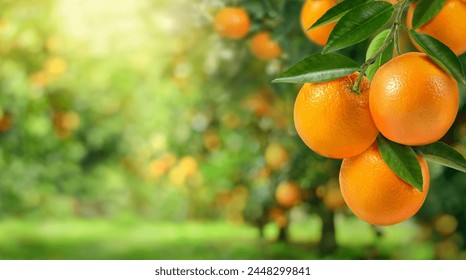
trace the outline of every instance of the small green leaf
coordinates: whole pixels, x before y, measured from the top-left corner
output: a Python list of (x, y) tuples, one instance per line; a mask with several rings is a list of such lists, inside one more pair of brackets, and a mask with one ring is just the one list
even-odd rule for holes
[(466, 86), (466, 80), (464, 72), (463, 67), (459, 59), (454, 53), (451, 49), (435, 38), (425, 34), (420, 33), (410, 28), (409, 32), (414, 41), (419, 45), (424, 52), (442, 68), (456, 79), (456, 80)]
[[(373, 64), (368, 67), (366, 71), (366, 75), (370, 81), (371, 80), (379, 68), (388, 61), (393, 58), (394, 47), (394, 43), (392, 39), (392, 41), (389, 45), (383, 52), (376, 60)], [(385, 42), (387, 38), (390, 33), (390, 29), (387, 29), (378, 34), (371, 42), (366, 53), (366, 60), (370, 59), (380, 48)]]
[(466, 173), (466, 160), (463, 155), (458, 152), (454, 149), (446, 144), (441, 142), (436, 142), (431, 144), (423, 146), (417, 146), (413, 148), (416, 153), (421, 156), (427, 160), (461, 171)]
[(320, 18), (311, 26), (308, 30), (337, 21), (338, 20), (342, 17), (349, 11), (355, 7), (361, 4), (363, 4), (368, 2), (371, 0), (353, 0), (349, 1), (344, 1), (338, 4), (330, 9)]
[(302, 60), (283, 73), (277, 78), (272, 81), (274, 83), (296, 83), (319, 82), (329, 81), (351, 74), (359, 69), (359, 64), (347, 57), (340, 54), (333, 53), (327, 54), (314, 54)]
[(381, 134), (377, 138), (377, 143), (382, 157), (385, 162), (393, 171), (393, 172), (403, 180), (417, 189), (422, 192), (423, 182), (421, 167), (415, 153), (411, 147), (399, 144), (391, 141), (385, 138)]
[(412, 24), (412, 29), (416, 29), (420, 27), (428, 22), (437, 15), (445, 4), (446, 0), (434, 0), (436, 1), (428, 0), (419, 0), (416, 5), (413, 15)]
[(393, 5), (387, 2), (376, 1), (359, 5), (344, 15), (338, 22), (330, 34), (326, 45), (323, 50), (323, 53), (339, 50), (355, 44), (364, 40), (380, 28), (391, 18), (394, 11)]

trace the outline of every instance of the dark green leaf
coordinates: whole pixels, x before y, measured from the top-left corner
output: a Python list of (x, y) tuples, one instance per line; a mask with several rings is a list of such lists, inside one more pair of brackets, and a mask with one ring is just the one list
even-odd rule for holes
[(412, 24), (412, 29), (416, 29), (420, 27), (428, 22), (440, 12), (446, 1), (447, 0), (419, 0), (416, 5), (413, 15)]
[(441, 67), (455, 78), (456, 80), (466, 86), (466, 81), (464, 72), (463, 67), (458, 57), (454, 53), (451, 49), (438, 40), (426, 34), (419, 33), (412, 29), (410, 29), (409, 32), (414, 41), (420, 46), (423, 51)]
[[(376, 60), (376, 61), (367, 68), (366, 75), (370, 81), (371, 80), (379, 68), (393, 57), (394, 48), (394, 44), (393, 39), (390, 44)], [(387, 38), (390, 33), (390, 29), (387, 29), (378, 34), (371, 42), (366, 53), (366, 60), (370, 59), (381, 47), (385, 42)]]
[(295, 83), (318, 82), (333, 80), (350, 74), (359, 69), (359, 65), (351, 59), (345, 56), (336, 53), (326, 54), (314, 54), (302, 60), (283, 73), (271, 82), (276, 83), (282, 82), (285, 83)]
[(418, 160), (412, 148), (409, 146), (402, 145), (391, 141), (385, 138), (381, 134), (377, 139), (377, 143), (382, 157), (385, 162), (394, 172), (397, 175), (403, 180), (409, 184), (416, 188), (422, 192), (423, 180), (421, 168)]
[(371, 0), (352, 0), (348, 1), (344, 1), (331, 8), (308, 29), (309, 30), (338, 20), (342, 17), (349, 11), (355, 7), (361, 4), (366, 3)]
[(446, 144), (441, 142), (436, 142), (428, 145), (413, 147), (414, 151), (419, 155), (428, 160), (466, 173), (466, 160), (463, 155), (458, 152), (454, 149)]
[(326, 45), (323, 50), (323, 53), (334, 51), (353, 45), (366, 39), (373, 33), (382, 27), (391, 17), (394, 11), (393, 5), (387, 2), (380, 1), (376, 1), (360, 5), (351, 10), (342, 17), (335, 26), (330, 35)]

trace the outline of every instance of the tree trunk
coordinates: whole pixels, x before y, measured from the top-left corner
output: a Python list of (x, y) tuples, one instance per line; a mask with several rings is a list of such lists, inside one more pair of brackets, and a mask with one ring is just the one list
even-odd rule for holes
[(324, 206), (322, 206), (319, 213), (322, 221), (321, 238), (319, 244), (319, 255), (324, 256), (333, 253), (337, 248), (336, 236), (334, 219), (335, 213)]
[(283, 227), (279, 227), (279, 232), (277, 240), (279, 242), (287, 242), (288, 238), (288, 225), (287, 225)]
[(260, 239), (264, 239), (265, 237), (265, 230), (264, 232), (265, 227), (265, 223), (261, 221), (260, 220), (257, 224), (257, 227), (259, 231), (259, 237)]

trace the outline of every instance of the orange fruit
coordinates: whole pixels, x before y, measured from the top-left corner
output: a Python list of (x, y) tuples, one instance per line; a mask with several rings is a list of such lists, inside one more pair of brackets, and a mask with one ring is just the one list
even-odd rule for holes
[(150, 176), (154, 178), (158, 178), (167, 173), (170, 168), (175, 164), (176, 160), (176, 156), (173, 154), (167, 154), (163, 156), (155, 159), (151, 161), (150, 168)]
[(269, 91), (266, 89), (261, 89), (246, 98), (243, 103), (243, 107), (249, 111), (253, 112), (259, 117), (263, 117), (269, 114), (271, 110), (273, 107), (273, 94)]
[(405, 182), (392, 171), (384, 161), (381, 156), (377, 146), (374, 144), (363, 153), (357, 156), (343, 160), (339, 177), (341, 191), (344, 199), (347, 205), (356, 216), (370, 224), (377, 225), (391, 225), (399, 223), (412, 217), (421, 207), (425, 199), (429, 189), (430, 178), (427, 164), (423, 158), (418, 157), (421, 168), (423, 180), (423, 190), (422, 192)]
[(338, 180), (334, 179), (331, 179), (327, 184), (327, 189), (326, 189), (323, 201), (326, 208), (330, 210), (335, 211), (342, 208), (346, 205), (338, 185)]
[(61, 111), (56, 111), (58, 112), (54, 112), (53, 119), (54, 129), (55, 127), (56, 132), (60, 138), (65, 138), (69, 136), (72, 132), (79, 128), (81, 121), (81, 119), (79, 115), (75, 112), (71, 111), (67, 112)]
[(195, 174), (196, 173), (198, 169), (198, 165), (197, 161), (194, 157), (190, 156), (183, 156), (185, 157), (181, 158), (177, 167), (184, 171), (187, 175), (187, 176), (191, 176)]
[(443, 236), (447, 236), (453, 234), (456, 230), (458, 226), (458, 222), (456, 218), (454, 216), (447, 214), (443, 214), (439, 216), (434, 220), (434, 226), (436, 230), (439, 234)]
[(301, 192), (300, 188), (296, 183), (292, 182), (282, 182), (277, 188), (275, 192), (275, 198), (279, 205), (286, 208), (290, 208), (300, 203), (301, 197)]
[(378, 69), (372, 81), (370, 92), (370, 110), (376, 126), (385, 137), (396, 142), (407, 145), (422, 145), (432, 143), (443, 137), (455, 120), (458, 111), (459, 97), (457, 82), (436, 64), (426, 55), (421, 53), (406, 53), (391, 60)]
[[(417, 29), (416, 31), (427, 34), (436, 38), (446, 45), (451, 48), (456, 55), (460, 55), (466, 51), (466, 21), (464, 20), (466, 16), (466, 2), (463, 0), (447, 0), (444, 6), (436, 16), (428, 22)], [(412, 29), (412, 22), (415, 6), (417, 4), (412, 4), (409, 9), (407, 15), (407, 27)]]
[(336, 24), (335, 22), (312, 29), (313, 30), (305, 31), (311, 26), (331, 8), (337, 4), (337, 1), (333, 0), (306, 0), (301, 10), (300, 18), (301, 26), (303, 30), (309, 39), (313, 42), (321, 46), (325, 45), (331, 32)]
[(270, 60), (279, 57), (282, 51), (280, 44), (272, 39), (269, 32), (264, 31), (256, 34), (251, 40), (251, 50), (253, 54), (257, 57), (262, 60)]
[(267, 166), (274, 170), (279, 170), (282, 166), (288, 162), (289, 156), (288, 152), (285, 147), (279, 144), (275, 143), (270, 143), (272, 144), (268, 145), (265, 151), (265, 156), (264, 156)]
[(332, 158), (347, 158), (361, 153), (369, 147), (374, 141), (378, 135), (378, 131), (371, 117), (369, 109), (369, 81), (364, 77), (361, 83), (361, 93), (355, 94), (350, 88), (357, 78), (358, 73), (354, 73), (350, 75), (333, 81), (317, 83), (307, 83), (303, 85), (296, 99), (294, 107), (294, 121), (297, 132), (307, 146), (320, 155)]
[(10, 116), (6, 114), (4, 114), (0, 119), (0, 132), (4, 132), (8, 130), (11, 126), (12, 120)]
[(248, 14), (245, 10), (241, 8), (231, 7), (226, 7), (219, 11), (216, 15), (214, 19), (214, 28), (217, 33), (222, 36), (227, 38), (234, 39), (241, 39), (246, 36), (250, 29), (251, 22)]
[(399, 2), (396, 0), (386, 0), (386, 2), (390, 2), (392, 4), (396, 4)]
[(220, 140), (220, 138), (218, 132), (215, 130), (208, 130), (204, 133), (203, 138), (204, 147), (208, 150), (211, 151), (219, 149), (221, 145)]
[(280, 208), (273, 208), (269, 210), (268, 214), (269, 218), (273, 220), (279, 227), (280, 228), (285, 228), (288, 223), (288, 219), (286, 215), (284, 210)]

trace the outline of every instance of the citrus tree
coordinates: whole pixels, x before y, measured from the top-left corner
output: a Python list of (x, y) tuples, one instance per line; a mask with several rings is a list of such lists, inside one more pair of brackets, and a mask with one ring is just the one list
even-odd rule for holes
[[(427, 196), (430, 184), (430, 177), (427, 161), (435, 164), (429, 169), (442, 170), (437, 164), (465, 172), (466, 162), (463, 155), (445, 143), (456, 144), (459, 139), (448, 137), (461, 123), (465, 78), (461, 59), (456, 56), (464, 53), (466, 44), (462, 18), (465, 14), (466, 4), (462, 1), (310, 1), (264, 1), (260, 3), (237, 2), (228, 4), (242, 14), (242, 35), (232, 40), (243, 40), (247, 34), (246, 29), (250, 28), (250, 52), (259, 59), (273, 59), (283, 52), (276, 63), (287, 70), (273, 79), (273, 83), (292, 83), (303, 84), (294, 102), (294, 125), (299, 136), (310, 149), (321, 156), (343, 160), (339, 176), (339, 184), (344, 200), (355, 215), (373, 225), (392, 225), (408, 219), (418, 212)], [(299, 170), (303, 160), (286, 171), (292, 176), (294, 170)], [(307, 184), (317, 186), (323, 183), (313, 177)], [(301, 41), (303, 32), (314, 45)], [(236, 26), (224, 24), (222, 31)], [(297, 148), (295, 153), (312, 153)], [(299, 13), (301, 22), (292, 21)], [(260, 48), (264, 49), (264, 55), (257, 55)], [(293, 90), (284, 87), (282, 92)], [(319, 165), (325, 162), (319, 157)]]

